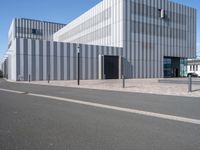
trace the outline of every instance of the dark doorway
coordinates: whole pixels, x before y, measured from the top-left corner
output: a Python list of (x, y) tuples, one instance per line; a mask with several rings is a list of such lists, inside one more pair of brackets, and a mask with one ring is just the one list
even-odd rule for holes
[(172, 58), (172, 62), (173, 76), (171, 77), (180, 77), (180, 58), (174, 57)]
[(179, 77), (179, 71), (176, 67), (176, 77)]
[(105, 79), (119, 79), (119, 56), (104, 56), (104, 71)]

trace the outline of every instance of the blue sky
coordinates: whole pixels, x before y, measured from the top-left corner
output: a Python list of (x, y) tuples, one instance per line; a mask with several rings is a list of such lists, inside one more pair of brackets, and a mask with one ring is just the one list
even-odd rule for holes
[[(0, 5), (0, 12), (1, 10), (0, 17), (0, 59), (1, 59), (6, 50), (7, 46), (7, 36), (8, 32), (12, 19), (16, 17), (19, 18), (29, 18), (55, 22), (62, 23), (67, 23), (77, 17), (81, 14), (86, 11), (93, 6), (101, 1), (102, 0), (72, 0), (74, 1), (68, 0), (15, 0), (1, 0)], [(191, 6), (197, 9), (197, 19), (198, 23), (197, 25), (198, 29), (197, 38), (197, 46), (200, 51), (200, 11), (199, 13), (200, 8), (200, 4), (199, 0), (172, 0), (172, 1)]]

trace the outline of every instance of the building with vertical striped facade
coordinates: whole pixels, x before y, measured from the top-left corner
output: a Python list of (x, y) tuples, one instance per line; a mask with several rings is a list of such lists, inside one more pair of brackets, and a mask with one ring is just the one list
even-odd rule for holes
[(66, 25), (26, 19), (15, 19), (12, 24), (9, 33), (9, 37), (8, 78), (12, 80), (28, 80), (29, 75), (32, 80), (47, 80), (48, 77), (52, 80), (73, 80), (77, 78), (77, 48), (80, 52), (80, 75), (81, 79), (112, 79), (121, 78), (122, 73), (127, 78), (151, 78), (178, 77), (187, 75), (187, 58), (196, 58), (196, 9), (172, 2), (168, 0), (102, 0), (101, 2), (76, 19)]
[[(64, 24), (52, 23), (43, 21), (27, 19), (21, 19), (14, 19), (11, 25), (9, 32), (9, 41), (8, 56), (7, 60), (4, 64), (6, 71), (7, 76), (9, 80), (30, 80), (48, 80), (75, 80), (77, 77), (77, 47), (81, 48), (80, 49), (80, 60), (81, 64), (80, 71), (80, 79), (94, 79), (103, 78), (102, 71), (103, 70), (99, 70), (99, 65), (100, 63), (99, 58), (100, 54), (103, 55), (111, 55), (120, 56), (122, 49), (121, 47), (112, 47), (96, 45), (81, 44), (73, 43), (61, 42), (57, 42), (53, 40), (53, 34), (64, 26)], [(121, 68), (116, 72), (117, 76), (121, 76)]]
[[(37, 43), (37, 41), (52, 41), (53, 39), (53, 34), (60, 29), (66, 25), (64, 24), (42, 21), (30, 19), (20, 18), (16, 18), (12, 21), (8, 34), (8, 53), (7, 51), (8, 56), (7, 61), (8, 61), (7, 65), (8, 79), (13, 80), (19, 80), (19, 78), (27, 79), (26, 72), (31, 70), (32, 65), (30, 65), (31, 61), (30, 62), (29, 58), (32, 58), (33, 53), (29, 54), (28, 51), (32, 50), (34, 50), (32, 49), (39, 45), (31, 45), (30, 41), (29, 43), (23, 42), (25, 41), (29, 41), (31, 40)], [(40, 49), (41, 53), (44, 50)], [(26, 65), (28, 65), (28, 68), (26, 68)], [(37, 70), (34, 71), (38, 72)]]
[(181, 5), (168, 0), (103, 0), (103, 1), (76, 19), (54, 34), (54, 40), (57, 41), (81, 43), (123, 47), (123, 51), (121, 55), (125, 60), (123, 67), (123, 74), (129, 78), (156, 78), (169, 77), (184, 76), (188, 66), (186, 64), (187, 58), (192, 58), (196, 57), (196, 10), (187, 6)]

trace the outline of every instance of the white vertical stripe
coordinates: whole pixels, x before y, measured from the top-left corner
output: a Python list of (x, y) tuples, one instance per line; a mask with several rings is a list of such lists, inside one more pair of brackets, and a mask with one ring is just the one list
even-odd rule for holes
[(50, 42), (50, 79), (53, 80), (54, 78), (54, 42)]
[(45, 41), (43, 41), (43, 80), (47, 80), (47, 42)]
[(57, 80), (61, 80), (61, 43), (57, 43)]
[(70, 80), (72, 80), (75, 78), (72, 78), (77, 76), (74, 74), (74, 68), (75, 70), (74, 63), (74, 57), (75, 57), (73, 53), (73, 45), (74, 44), (70, 43), (70, 65), (69, 63), (70, 67)]
[(39, 40), (36, 40), (36, 80), (39, 80), (39, 75), (40, 71), (39, 64)]
[(20, 39), (20, 76), (22, 77), (22, 81), (24, 78), (24, 40), (22, 39)]
[(69, 64), (67, 64), (67, 58), (68, 60), (67, 55), (67, 45), (68, 44), (64, 43), (64, 69), (63, 67), (64, 71), (64, 80), (67, 80), (67, 68)]
[[(87, 69), (86, 73), (88, 74), (88, 79), (91, 79), (91, 72), (93, 68), (91, 68), (93, 61), (92, 62), (93, 58), (92, 57), (94, 56), (91, 55), (92, 47), (93, 46), (89, 46), (88, 53), (86, 57), (87, 60), (88, 58), (88, 64), (86, 64)], [(93, 63), (93, 65), (94, 65), (94, 64)]]
[(93, 53), (92, 58), (93, 56), (92, 60), (93, 66), (92, 70), (93, 68), (93, 72), (92, 79), (98, 79), (98, 55), (99, 55), (97, 51), (97, 46), (94, 46)]
[(33, 40), (29, 39), (28, 40), (28, 75), (30, 75), (30, 79), (32, 80), (32, 42), (31, 41)]
[[(82, 68), (83, 76), (82, 77), (84, 81), (86, 78), (86, 54), (87, 48), (86, 50), (86, 45), (83, 45), (82, 48), (83, 48), (82, 53)], [(88, 45), (88, 47), (89, 47), (89, 46)]]

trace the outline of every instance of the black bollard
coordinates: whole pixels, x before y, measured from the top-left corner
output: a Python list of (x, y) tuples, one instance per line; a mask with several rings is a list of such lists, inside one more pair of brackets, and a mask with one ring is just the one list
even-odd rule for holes
[(31, 79), (30, 78), (30, 73), (29, 76), (29, 84), (30, 82)]
[(123, 86), (121, 87), (125, 88), (125, 77), (126, 76), (122, 75), (122, 82), (123, 80), (122, 84)]
[(188, 92), (192, 92), (192, 78), (190, 74), (188, 77)]

